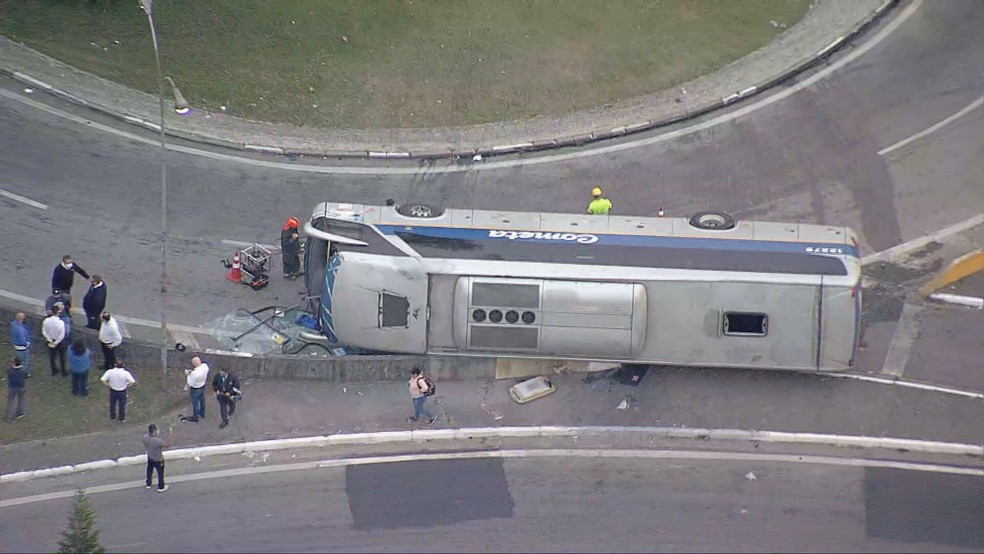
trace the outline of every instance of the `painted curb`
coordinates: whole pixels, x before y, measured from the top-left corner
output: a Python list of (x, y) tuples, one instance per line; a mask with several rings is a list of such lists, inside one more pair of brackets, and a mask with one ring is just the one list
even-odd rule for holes
[(984, 309), (984, 297), (976, 297), (943, 293), (933, 293), (929, 295), (929, 299), (941, 302), (966, 306), (978, 309)]
[[(281, 439), (177, 449), (165, 451), (165, 460), (192, 459), (199, 457), (300, 448), (325, 447), (336, 445), (358, 445), (382, 443), (419, 442), (484, 438), (546, 438), (590, 436), (609, 436), (615, 434), (631, 434), (654, 438), (669, 438), (822, 445), (844, 447), (885, 449), (932, 454), (961, 455), (984, 457), (984, 445), (978, 445), (898, 438), (730, 429), (597, 426), (538, 426), (534, 427), (506, 427), (447, 429), (342, 434)], [(23, 482), (38, 478), (79, 473), (84, 471), (142, 464), (146, 459), (144, 454), (52, 468), (24, 471), (0, 475), (0, 483)]]
[[(920, 288), (920, 293), (927, 296), (949, 285), (978, 272), (984, 271), (984, 248), (977, 248), (976, 250), (959, 257), (952, 261), (946, 268), (941, 271), (932, 279)], [(974, 297), (963, 297), (966, 298), (976, 298)]]

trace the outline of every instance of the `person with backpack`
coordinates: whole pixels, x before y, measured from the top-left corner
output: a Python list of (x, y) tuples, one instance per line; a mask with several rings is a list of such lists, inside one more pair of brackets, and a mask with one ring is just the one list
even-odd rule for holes
[(409, 422), (414, 422), (419, 420), (421, 414), (427, 416), (427, 424), (433, 424), (437, 417), (425, 408), (424, 404), (427, 398), (435, 394), (436, 390), (436, 386), (430, 378), (423, 375), (420, 368), (414, 367), (411, 371), (411, 376), (408, 385), (414, 409), (414, 415), (407, 418)]
[(219, 428), (225, 428), (229, 423), (229, 418), (235, 413), (237, 400), (241, 399), (241, 392), (239, 380), (225, 368), (219, 368), (218, 374), (214, 376), (212, 383), (212, 387), (215, 393), (220, 409), (221, 422)]

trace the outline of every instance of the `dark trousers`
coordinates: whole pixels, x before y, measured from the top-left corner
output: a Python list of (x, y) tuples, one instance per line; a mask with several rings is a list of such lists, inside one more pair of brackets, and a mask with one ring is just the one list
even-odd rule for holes
[(100, 320), (100, 316), (101, 312), (92, 314), (86, 313), (87, 322), (86, 325), (87, 328), (99, 331), (101, 325)]
[(300, 273), (300, 268), (299, 251), (295, 249), (291, 251), (284, 250), (282, 254), (285, 275), (291, 275)]
[(150, 460), (148, 457), (146, 472), (146, 479), (145, 483), (147, 487), (152, 487), (152, 476), (155, 469), (157, 473), (158, 489), (162, 489), (165, 487), (164, 476), (164, 470), (165, 464), (164, 460), (158, 461)]
[(118, 391), (110, 388), (110, 419), (116, 419), (117, 404), (119, 408), (119, 421), (125, 420), (125, 411), (127, 400), (127, 390)]
[[(62, 376), (67, 376), (66, 355), (67, 346), (65, 341), (63, 341), (53, 348), (49, 348), (49, 358), (52, 376), (57, 376), (60, 372)], [(60, 369), (57, 367), (56, 360), (60, 362)]]
[(12, 421), (14, 418), (25, 414), (25, 400), (26, 388), (22, 389), (12, 389), (8, 387), (6, 417), (7, 421)]
[(72, 394), (78, 396), (87, 396), (89, 393), (87, 382), (89, 372), (87, 371), (83, 373), (72, 372)]
[(218, 395), (217, 398), (220, 409), (220, 414), (222, 422), (228, 422), (228, 418), (234, 414), (236, 407), (236, 403), (233, 398), (222, 395)]
[(115, 348), (108, 345), (104, 343), (100, 343), (101, 348), (104, 359), (104, 369), (108, 370), (115, 367), (116, 359), (115, 352)]

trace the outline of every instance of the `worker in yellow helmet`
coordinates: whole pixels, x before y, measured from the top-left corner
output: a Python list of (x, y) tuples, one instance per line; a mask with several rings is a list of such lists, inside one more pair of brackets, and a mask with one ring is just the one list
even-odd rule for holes
[(612, 203), (609, 199), (604, 197), (601, 187), (595, 187), (592, 191), (593, 198), (588, 207), (587, 212), (592, 215), (607, 215), (612, 208)]

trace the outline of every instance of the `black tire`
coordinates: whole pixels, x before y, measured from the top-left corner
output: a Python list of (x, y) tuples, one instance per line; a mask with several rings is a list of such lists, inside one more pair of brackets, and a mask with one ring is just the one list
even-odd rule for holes
[(411, 202), (397, 206), (397, 212), (407, 217), (420, 218), (433, 218), (440, 217), (444, 212), (444, 208), (421, 203), (415, 203)]
[(693, 215), (689, 220), (690, 225), (698, 229), (707, 230), (726, 230), (733, 229), (736, 224), (735, 219), (730, 215), (723, 212), (715, 211), (704, 211)]

